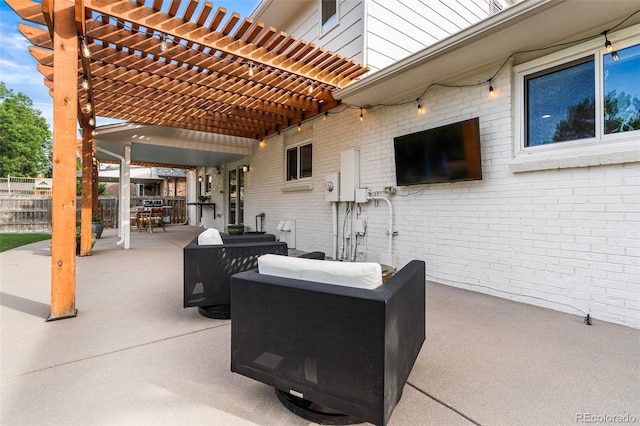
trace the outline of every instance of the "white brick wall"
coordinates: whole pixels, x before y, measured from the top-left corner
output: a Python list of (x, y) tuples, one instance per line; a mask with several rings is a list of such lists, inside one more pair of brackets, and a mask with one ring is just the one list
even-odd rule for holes
[[(640, 208), (640, 166), (636, 163), (518, 173), (509, 170), (513, 146), (510, 72), (505, 70), (492, 82), (498, 96), (490, 100), (486, 84), (471, 88), (433, 88), (422, 103), (428, 113), (419, 116), (415, 104), (398, 107), (379, 107), (365, 112), (365, 122), (359, 123), (359, 109), (351, 109), (304, 125), (313, 127), (313, 190), (283, 193), (283, 135), (268, 139), (266, 148), (256, 148), (246, 186), (246, 217), (251, 218), (260, 212), (266, 212), (265, 228), (272, 233), (281, 218), (297, 219), (297, 249), (331, 251), (331, 206), (324, 199), (324, 176), (339, 169), (339, 153), (355, 146), (360, 152), (360, 185), (378, 192), (388, 185), (395, 186), (393, 137), (478, 116), (480, 120), (483, 181), (399, 187), (397, 195), (390, 195), (394, 210), (394, 227), (393, 250), (402, 266), (414, 258), (427, 261), (427, 279), (584, 316), (588, 311), (594, 319), (640, 328)], [(359, 250), (365, 254), (357, 260), (379, 261), (379, 254), (387, 251), (388, 208), (385, 202), (361, 206), (361, 218), (368, 220), (367, 235)], [(345, 208), (340, 205), (339, 224), (343, 221)], [(468, 81), (475, 76), (463, 76), (460, 81)]]

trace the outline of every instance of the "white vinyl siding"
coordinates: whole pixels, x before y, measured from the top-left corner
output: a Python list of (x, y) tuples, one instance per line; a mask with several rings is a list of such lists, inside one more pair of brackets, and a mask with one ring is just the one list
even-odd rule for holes
[(459, 2), (454, 1), (448, 2), (438, 1), (420, 2), (412, 0), (366, 0), (366, 9), (365, 26), (367, 43), (366, 50), (367, 65), (371, 67), (372, 71), (376, 71), (427, 47), (489, 16), (490, 12), (490, 0), (478, 0)]
[(319, 14), (319, 2), (310, 2), (310, 7), (300, 14), (286, 26), (278, 29), (291, 34), (295, 34), (298, 40), (304, 40), (309, 43), (313, 43), (317, 46), (322, 46), (325, 50), (337, 53), (358, 63), (364, 63), (363, 50), (364, 40), (363, 35), (364, 31), (363, 16), (363, 2), (358, 0), (341, 0), (338, 5), (339, 15), (339, 25), (324, 33), (321, 32)]
[(338, 0), (338, 22), (329, 29), (321, 30), (320, 1), (307, 2), (309, 6), (286, 20), (278, 29), (297, 36), (298, 40), (304, 40), (367, 66), (374, 72), (427, 47), (477, 22), (490, 16), (491, 0), (475, 0), (455, 1), (433, 0), (426, 1), (410, 0)]

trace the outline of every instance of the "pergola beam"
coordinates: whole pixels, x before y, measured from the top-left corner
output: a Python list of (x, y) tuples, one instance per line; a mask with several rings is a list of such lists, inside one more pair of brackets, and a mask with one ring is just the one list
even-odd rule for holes
[[(243, 19), (236, 12), (228, 15), (225, 8), (214, 9), (211, 3), (192, 0), (156, 0), (148, 6), (142, 1), (118, 0), (77, 0), (75, 4), (76, 36), (82, 36), (91, 52), (90, 58), (80, 57), (78, 63), (78, 85), (86, 78), (89, 88), (77, 91), (82, 106), (91, 100), (95, 116), (132, 120), (144, 124), (156, 124), (194, 130), (253, 138), (268, 136), (322, 113), (338, 105), (331, 92), (339, 86), (344, 86), (369, 69), (354, 62), (249, 18)], [(51, 37), (42, 29), (21, 24), (20, 31), (40, 50), (31, 49), (49, 88), (54, 78), (52, 54), (46, 50), (52, 47)], [(49, 2), (39, 3), (27, 0), (6, 0), (25, 19), (47, 26), (52, 35), (52, 7)], [(167, 50), (162, 50), (160, 40), (163, 36), (168, 42)]]

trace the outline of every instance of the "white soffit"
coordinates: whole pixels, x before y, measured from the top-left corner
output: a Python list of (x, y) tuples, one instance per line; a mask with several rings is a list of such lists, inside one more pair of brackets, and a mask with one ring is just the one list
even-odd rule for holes
[[(525, 0), (509, 8), (387, 67), (335, 92), (334, 97), (347, 104), (365, 107), (377, 104), (410, 100), (422, 92), (429, 84), (445, 81), (449, 78), (485, 64), (496, 63), (496, 68), (514, 52), (534, 49), (597, 34), (619, 23), (640, 8), (640, 2), (620, 0)], [(515, 57), (516, 63), (545, 55), (555, 51), (550, 49)], [(640, 22), (639, 12), (617, 29), (625, 28)], [(479, 75), (476, 83), (492, 75)], [(507, 68), (500, 72), (509, 72)]]

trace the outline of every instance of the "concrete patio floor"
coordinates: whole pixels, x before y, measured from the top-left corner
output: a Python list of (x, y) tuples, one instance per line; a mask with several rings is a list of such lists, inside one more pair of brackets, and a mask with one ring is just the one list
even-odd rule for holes
[[(116, 245), (116, 230), (106, 229), (90, 257), (77, 257), (76, 318), (47, 322), (50, 299), (50, 257), (48, 240), (0, 253), (0, 401), (0, 425), (306, 425), (310, 422), (294, 415), (279, 402), (271, 387), (230, 372), (230, 321), (200, 317), (195, 308), (182, 309), (182, 247), (202, 230), (185, 226), (169, 226), (166, 232), (132, 233), (132, 248), (126, 251)], [(584, 325), (583, 318), (429, 282), (427, 290), (427, 338), (389, 425), (565, 425), (604, 423), (640, 423), (640, 331), (595, 320), (591, 326)]]

